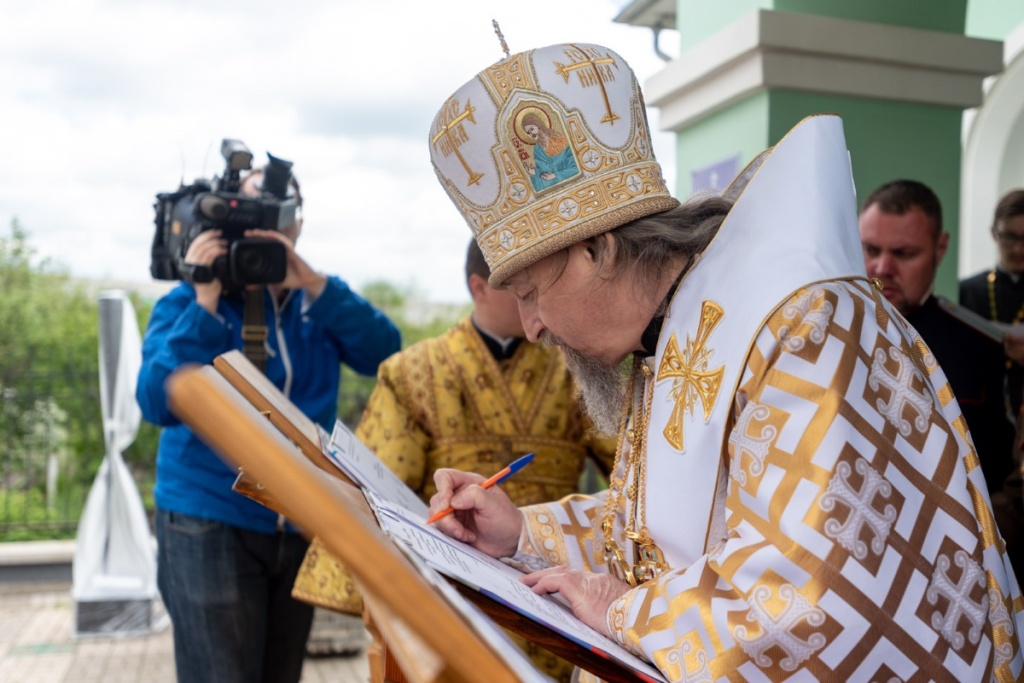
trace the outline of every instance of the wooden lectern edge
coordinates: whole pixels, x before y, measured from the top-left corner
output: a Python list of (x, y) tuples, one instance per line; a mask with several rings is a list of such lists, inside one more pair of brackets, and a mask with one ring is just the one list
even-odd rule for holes
[(388, 610), (402, 616), (404, 621), (446, 664), (444, 680), (475, 682), (484, 671), (488, 681), (511, 682), (519, 680), (453, 609), (420, 579), (415, 568), (381, 532), (352, 510), (349, 502), (336, 490), (324, 484), (315, 468), (279, 430), (261, 417), (213, 367), (186, 367), (172, 374), (167, 380), (170, 408), (218, 453), (246, 469), (262, 482), (273, 482), (268, 486), (301, 526), (320, 537), (329, 550), (352, 570), (362, 587)]
[(317, 439), (312, 439), (310, 434), (316, 434), (315, 423), (303, 416), (309, 423), (307, 430), (296, 425), (280, 411), (266, 394), (272, 392), (282, 400), (288, 400), (277, 387), (263, 377), (255, 367), (251, 366), (261, 386), (256, 386), (253, 379), (242, 371), (236, 363), (252, 364), (237, 350), (215, 357), (213, 364), (217, 371), (252, 404), (262, 411), (267, 412), (267, 418), (281, 431), (292, 440), (315, 465), (332, 475), (350, 484), (355, 484), (325, 456)]
[[(243, 470), (239, 475), (232, 487), (233, 491), (247, 497), (279, 514), (283, 515), (291, 520), (297, 519), (293, 511), (289, 509), (266, 488)], [(352, 507), (354, 512), (359, 514), (370, 523), (376, 524), (376, 518), (361, 490), (355, 485), (347, 481), (336, 478), (324, 471), (318, 470), (316, 474), (325, 486), (335, 489), (340, 495), (344, 496)], [(313, 538), (304, 528), (299, 527), (299, 531), (309, 540)]]
[[(382, 643), (387, 642), (387, 657), (392, 657), (401, 672), (399, 680), (418, 681), (442, 681), (445, 669), (444, 662), (405, 623), (378, 600), (365, 597), (370, 595), (356, 579), (364, 598), (363, 602), (366, 612), (367, 628), (377, 631)], [(352, 504), (354, 510), (372, 523), (376, 523), (373, 513), (358, 487), (335, 478), (322, 471), (316, 473), (325, 486), (333, 487)], [(256, 491), (246, 488), (255, 481), (250, 476), (246, 485), (240, 485), (246, 475), (241, 474), (232, 489), (291, 519), (295, 518), (293, 513), (265, 490)], [(300, 527), (299, 531), (310, 540), (309, 532)], [(385, 672), (384, 681), (391, 681)]]
[[(334, 489), (344, 496), (373, 528), (377, 529), (376, 518), (358, 487), (339, 470), (306, 435), (303, 429), (293, 424), (265, 393), (278, 396), (281, 401), (289, 401), (238, 351), (232, 351), (215, 358), (213, 365), (223, 378), (257, 410), (269, 413), (263, 417), (273, 424), (321, 470), (318, 474), (324, 485)], [(632, 683), (643, 679), (630, 669), (580, 646), (577, 642), (547, 628), (454, 580), (454, 585), (463, 596), (485, 612), (495, 622), (612, 683)], [(299, 519), (249, 473), (244, 471), (236, 483), (236, 491), (291, 519)], [(388, 638), (388, 648), (405, 667), (413, 666), (408, 660), (416, 658), (418, 650), (414, 643), (403, 650), (391, 633)], [(377, 611), (369, 608), (377, 601), (371, 600), (365, 604), (372, 618)], [(306, 416), (296, 413), (299, 417), (313, 424)], [(310, 531), (300, 528), (304, 535), (310, 537)], [(417, 667), (426, 673), (431, 667)], [(358, 577), (354, 577), (357, 584), (362, 584)], [(388, 630), (386, 620), (382, 630)], [(240, 484), (249, 484), (248, 490)], [(316, 432), (313, 425), (308, 431)]]
[[(387, 606), (378, 600), (364, 600), (364, 608), (368, 614), (367, 623), (381, 631), (386, 630), (384, 641), (387, 645), (388, 656), (393, 657), (403, 676), (408, 679), (418, 681), (445, 681), (448, 677), (446, 663), (399, 617), (394, 614)], [(367, 592), (359, 585), (365, 596)]]

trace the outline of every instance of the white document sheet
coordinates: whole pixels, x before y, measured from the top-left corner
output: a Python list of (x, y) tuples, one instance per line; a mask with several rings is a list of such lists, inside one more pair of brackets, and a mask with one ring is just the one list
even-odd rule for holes
[(411, 512), (367, 491), (367, 498), (375, 512), (382, 530), (408, 547), (428, 565), (441, 573), (469, 586), (531, 619), (546, 626), (586, 648), (603, 653), (609, 658), (620, 662), (655, 681), (666, 681), (654, 667), (580, 621), (557, 595), (538, 595), (520, 581), (520, 571), (442, 533), (433, 527), (425, 524), (425, 516)]
[(553, 679), (535, 668), (527, 657), (490, 618), (475, 605), (462, 596), (443, 576), (424, 561), (417, 553), (399, 539), (394, 539), (395, 544), (410, 560), (420, 573), (470, 625), (513, 671), (522, 683), (553, 683)]
[(328, 448), (323, 452), (338, 468), (359, 485), (362, 490), (371, 492), (385, 500), (405, 508), (425, 518), (428, 510), (428, 506), (368, 448), (358, 440), (352, 432), (338, 419), (328, 443)]

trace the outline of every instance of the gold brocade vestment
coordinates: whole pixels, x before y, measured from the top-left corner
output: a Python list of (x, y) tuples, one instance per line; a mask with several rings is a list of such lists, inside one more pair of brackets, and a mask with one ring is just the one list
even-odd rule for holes
[(604, 573), (608, 539), (634, 567), (645, 560), (626, 531), (631, 514), (645, 523), (635, 538), (651, 542), (665, 562), (651, 579), (630, 588), (607, 608), (606, 627), (613, 641), (653, 663), (669, 681), (1015, 681), (1024, 674), (1019, 635), (1024, 625), (1024, 602), (1000, 537), (973, 442), (944, 372), (926, 343), (864, 276), (849, 162), (839, 118), (821, 115), (803, 121), (766, 156), (714, 238), (677, 289), (632, 404), (630, 429), (644, 436), (625, 440), (614, 498), (606, 509), (604, 496), (576, 496), (523, 509), (528, 523), (517, 558), (528, 566), (563, 565)]
[[(386, 360), (379, 368), (378, 380), (356, 432), (356, 436), (426, 501), (436, 492), (432, 473), (439, 468), (453, 468), (491, 475), (525, 453), (536, 453), (531, 465), (501, 486), (518, 506), (556, 500), (575, 491), (587, 456), (592, 455), (607, 472), (613, 459), (614, 441), (596, 438), (574, 397), (575, 389), (559, 349), (523, 342), (508, 360), (496, 361), (468, 316), (441, 336), (419, 342)], [(314, 539), (292, 590), (295, 598), (335, 610), (359, 614), (361, 601), (347, 570)]]
[[(608, 610), (608, 626), (616, 642), (654, 663), (670, 681), (777, 680), (803, 675), (805, 680), (1020, 681), (1022, 660), (1018, 638), (1024, 607), (995, 526), (975, 453), (970, 450), (959, 408), (930, 352), (915, 332), (890, 338), (880, 331), (905, 326), (866, 281), (826, 283), (800, 291), (779, 306), (758, 334), (737, 391), (726, 399), (735, 417), (720, 438), (724, 464), (708, 526), (708, 550), (691, 564), (673, 565), (657, 578), (630, 590)], [(603, 496), (570, 496), (560, 502), (524, 508), (529, 526), (519, 556), (534, 555), (538, 565), (564, 565), (605, 573), (600, 528), (591, 524), (605, 501)], [(887, 411), (896, 392), (892, 379), (903, 370), (911, 397), (929, 395), (925, 377), (937, 383), (939, 391), (902, 415)], [(696, 520), (704, 516), (681, 499), (671, 519)], [(860, 357), (864, 371), (844, 371)], [(656, 539), (663, 548), (672, 540), (662, 535)], [(651, 420), (654, 435), (664, 426)]]

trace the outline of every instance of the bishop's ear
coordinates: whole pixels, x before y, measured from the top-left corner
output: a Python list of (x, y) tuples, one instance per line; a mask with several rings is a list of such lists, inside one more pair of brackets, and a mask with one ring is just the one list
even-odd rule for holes
[(614, 266), (617, 253), (615, 238), (607, 231), (584, 240), (581, 244), (585, 250), (585, 254), (597, 273), (604, 276), (609, 276)]

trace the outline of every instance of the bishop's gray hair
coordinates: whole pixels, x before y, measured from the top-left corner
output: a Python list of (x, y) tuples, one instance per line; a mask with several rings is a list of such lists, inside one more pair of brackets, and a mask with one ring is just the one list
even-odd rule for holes
[[(661, 281), (666, 271), (681, 259), (692, 265), (694, 257), (701, 254), (716, 234), (734, 203), (719, 195), (701, 193), (694, 195), (676, 207), (629, 222), (608, 232), (615, 244), (614, 262), (609, 265), (610, 251), (608, 243), (601, 234), (584, 240), (594, 251), (599, 273), (604, 271), (606, 280), (611, 281), (631, 272), (636, 286), (640, 292)], [(558, 279), (568, 262), (568, 249), (555, 253), (552, 281)]]
[[(615, 243), (615, 259), (609, 274), (610, 279), (618, 278), (627, 272), (632, 272), (635, 284), (640, 287), (662, 281), (666, 268), (681, 257), (690, 262), (706, 248), (716, 234), (732, 207), (732, 202), (720, 196), (706, 193), (693, 196), (675, 208), (638, 219), (609, 232)], [(606, 242), (598, 240), (595, 244), (596, 258), (600, 269), (608, 258)]]

